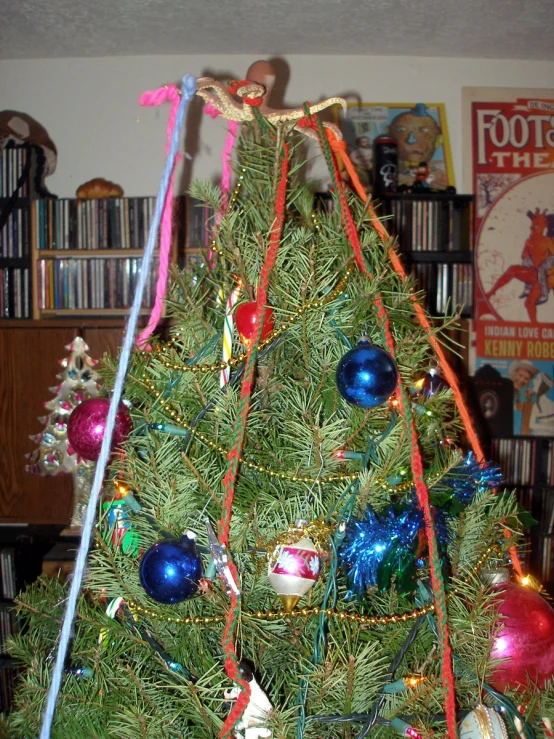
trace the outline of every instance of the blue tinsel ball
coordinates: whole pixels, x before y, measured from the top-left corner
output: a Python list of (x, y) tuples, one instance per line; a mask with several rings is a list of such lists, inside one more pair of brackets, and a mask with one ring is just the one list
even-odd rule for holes
[(160, 603), (169, 604), (177, 603), (191, 597), (197, 592), (198, 584), (203, 572), (201, 559), (196, 547), (194, 538), (185, 534), (181, 539), (165, 539), (155, 544), (146, 551), (142, 558), (139, 571), (141, 584), (150, 597)]
[(386, 351), (362, 339), (358, 344), (344, 355), (339, 362), (336, 372), (336, 382), (338, 390), (348, 403), (365, 408), (375, 407), (384, 403), (395, 390), (398, 379), (398, 372), (395, 362)]

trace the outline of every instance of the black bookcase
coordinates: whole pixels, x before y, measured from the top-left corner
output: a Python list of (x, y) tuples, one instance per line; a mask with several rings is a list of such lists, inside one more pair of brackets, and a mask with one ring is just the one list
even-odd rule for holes
[(35, 185), (37, 165), (37, 154), (33, 146), (26, 145), (9, 145), (0, 150), (0, 317), (4, 319), (30, 319), (33, 314), (32, 277), (32, 219), (31, 202), (37, 195)]
[(19, 592), (36, 580), (42, 571), (42, 563), (45, 556), (58, 540), (63, 527), (59, 526), (46, 526), (6, 525), (2, 524), (0, 530), (0, 713), (9, 712), (17, 676), (17, 665), (7, 650), (6, 640), (20, 628), (17, 618), (14, 600)]
[(407, 269), (415, 279), (419, 289), (424, 291), (424, 306), (431, 315), (440, 316), (458, 309), (462, 317), (471, 317), (473, 300), (473, 196), (424, 191), (416, 193), (394, 193), (383, 195), (378, 204), (378, 210), (386, 220), (385, 224), (388, 230), (396, 239), (397, 246)]

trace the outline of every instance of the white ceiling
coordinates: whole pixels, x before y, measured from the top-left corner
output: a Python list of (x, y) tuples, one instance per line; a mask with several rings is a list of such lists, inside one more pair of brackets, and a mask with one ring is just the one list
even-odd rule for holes
[[(0, 59), (203, 54), (241, 53), (267, 56), (292, 54), (429, 56), (537, 60), (554, 60), (554, 0), (1, 0)], [(368, 74), (383, 74), (384, 70), (368, 70)]]

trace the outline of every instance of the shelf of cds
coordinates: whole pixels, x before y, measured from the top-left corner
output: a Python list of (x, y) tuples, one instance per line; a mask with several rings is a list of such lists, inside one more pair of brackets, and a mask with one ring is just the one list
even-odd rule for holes
[[(142, 263), (142, 250), (131, 252), (124, 256), (119, 252), (106, 257), (96, 255), (87, 257), (86, 253), (70, 252), (66, 258), (53, 257), (50, 252), (37, 260), (36, 267), (37, 288), (36, 293), (39, 317), (47, 317), (67, 313), (84, 315), (101, 312), (113, 315), (127, 312), (132, 302)], [(155, 292), (156, 271), (155, 264), (147, 280), (143, 308), (144, 312), (152, 306)]]
[(17, 671), (14, 660), (10, 656), (7, 649), (7, 640), (14, 635), (17, 629), (17, 620), (13, 601), (17, 595), (18, 589), (16, 582), (16, 551), (13, 546), (0, 547), (0, 677), (0, 712), (6, 712), (10, 707), (13, 695), (14, 683)]
[(536, 523), (529, 529), (528, 536), (531, 546), (531, 558), (528, 564), (532, 572), (552, 591), (554, 584), (554, 439), (537, 437), (511, 437), (509, 438), (492, 438), (490, 445), (490, 456), (502, 469), (505, 479), (505, 485), (516, 489), (520, 504), (531, 513)]
[(19, 592), (25, 587), (35, 581), (41, 572), (43, 559), (46, 553), (58, 539), (61, 527), (14, 525), (4, 525), (0, 529), (0, 713), (7, 713), (10, 709), (18, 672), (16, 660), (9, 653), (9, 640), (21, 628), (14, 602)]
[[(33, 288), (36, 318), (70, 315), (122, 315), (127, 312), (132, 302), (142, 263), (143, 247), (147, 241), (155, 206), (155, 197), (111, 198), (88, 200), (65, 199), (34, 201), (33, 206), (33, 235), (34, 251)], [(143, 305), (143, 313), (152, 307), (155, 295), (156, 267), (155, 263), (148, 277)]]
[(30, 318), (32, 314), (32, 300), (31, 277), (32, 270), (31, 217), (30, 207), (35, 163), (35, 155), (33, 149), (27, 146), (8, 146), (0, 150), (0, 317), (6, 319)]
[(415, 279), (418, 288), (425, 292), (425, 308), (433, 315), (439, 316), (456, 311), (463, 317), (471, 317), (473, 298), (473, 196), (424, 192), (420, 193), (397, 193), (382, 195), (380, 209), (390, 233), (396, 240), (397, 247), (404, 260), (406, 267)]
[[(125, 315), (131, 305), (142, 264), (143, 247), (147, 242), (156, 204), (155, 197), (113, 198), (89, 200), (63, 199), (48, 201), (36, 201), (33, 205), (33, 238), (34, 248), (33, 291), (36, 319), (68, 315)], [(213, 224), (213, 212), (193, 198), (176, 198), (174, 219), (175, 225), (171, 261), (182, 267), (203, 265), (209, 249)], [(155, 260), (148, 277), (142, 308), (143, 313), (147, 313), (154, 303), (157, 274), (157, 261)]]

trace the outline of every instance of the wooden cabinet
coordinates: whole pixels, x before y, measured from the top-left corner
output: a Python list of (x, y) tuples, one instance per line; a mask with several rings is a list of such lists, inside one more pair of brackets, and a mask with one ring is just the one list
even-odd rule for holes
[(40, 416), (46, 415), (42, 404), (53, 397), (49, 389), (57, 384), (56, 376), (60, 370), (58, 361), (68, 354), (65, 348), (77, 334), (82, 336), (90, 347), (90, 356), (100, 358), (107, 352), (115, 354), (122, 338), (123, 321), (102, 319), (80, 326), (78, 319), (54, 321), (3, 321), (0, 325), (0, 429), (2, 441), (0, 445), (0, 523), (17, 522), (65, 525), (69, 522), (73, 504), (72, 481), (71, 475), (52, 477), (35, 476), (25, 471), (25, 454), (32, 451), (35, 445), (28, 435), (41, 432)]

